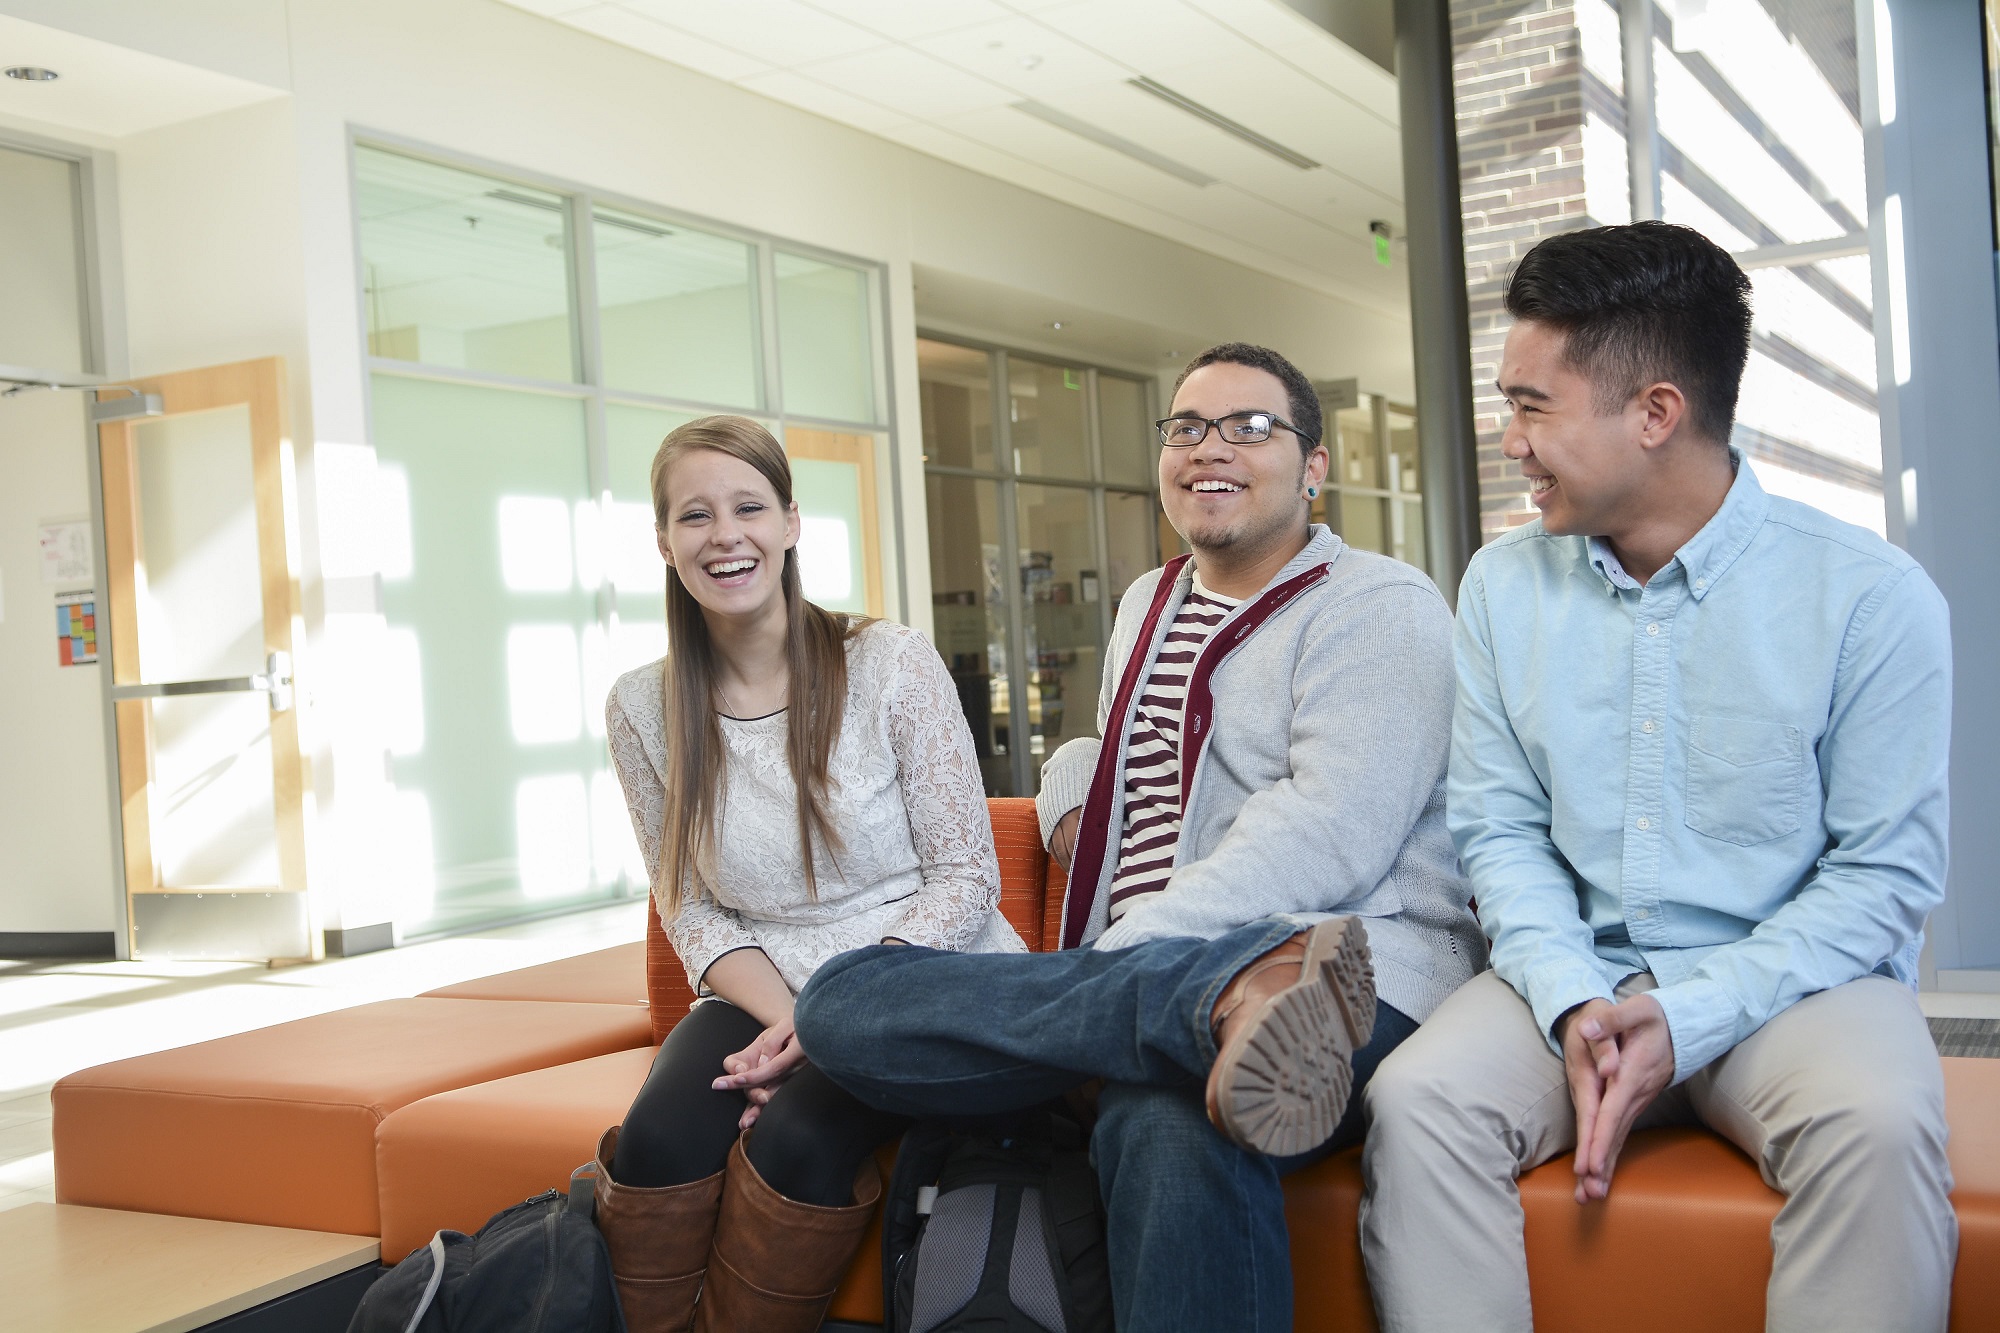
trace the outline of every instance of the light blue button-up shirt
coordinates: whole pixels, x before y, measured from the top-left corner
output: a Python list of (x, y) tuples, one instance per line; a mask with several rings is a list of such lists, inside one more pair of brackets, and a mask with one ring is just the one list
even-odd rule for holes
[(1674, 1045), (1678, 1083), (1804, 996), (1877, 972), (1914, 984), (1924, 921), (1944, 896), (1951, 691), (1948, 610), (1932, 581), (1909, 556), (1869, 533), (1763, 491), (1739, 456), (1737, 476), (1719, 512), (1642, 587), (1628, 576), (1601, 540), (1547, 535), (1536, 521), (1493, 542), (1472, 560), (1461, 587), (1455, 643), (1459, 680), (1448, 785), (1448, 817), (1500, 975), (1526, 998), (1546, 1034), (1561, 1015), (1642, 970), (1653, 972)]

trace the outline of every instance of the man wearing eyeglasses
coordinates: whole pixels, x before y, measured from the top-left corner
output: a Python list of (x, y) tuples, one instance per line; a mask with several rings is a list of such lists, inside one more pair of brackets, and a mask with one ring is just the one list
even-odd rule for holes
[(1384, 1057), (1485, 960), (1443, 816), (1453, 685), (1450, 613), (1430, 580), (1409, 565), (1347, 547), (1309, 514), (1328, 465), (1317, 396), (1303, 374), (1275, 351), (1239, 343), (1210, 348), (1184, 370), (1159, 431), (1161, 504), (1193, 552), (1134, 582), (1120, 604), (1099, 701), (1100, 739), (1073, 739), (1046, 761), (1038, 803), (1046, 842), (1070, 875), (1058, 953), (970, 955), (883, 944), (828, 962), (798, 996), (795, 1021), (803, 1049), (836, 1083), (883, 1109), (916, 1116), (982, 1115), (1035, 1106), (1094, 1078), (1103, 1081), (1092, 1147), (1106, 1209), (1113, 1306), (1121, 1331), (1290, 1330), (1292, 1291), (1280, 1176), (1360, 1137), (1359, 1089)]

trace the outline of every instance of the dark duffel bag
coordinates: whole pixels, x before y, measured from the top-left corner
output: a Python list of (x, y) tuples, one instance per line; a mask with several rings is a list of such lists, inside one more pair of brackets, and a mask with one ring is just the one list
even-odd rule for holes
[(622, 1333), (625, 1326), (612, 1278), (607, 1248), (594, 1223), (595, 1164), (574, 1172), (568, 1193), (555, 1189), (500, 1212), (471, 1236), (448, 1230), (438, 1232), (427, 1246), (414, 1251), (370, 1287), (349, 1326), (348, 1333)]
[(926, 1120), (911, 1129), (901, 1145), (883, 1213), (885, 1333), (1110, 1333), (1113, 1328), (1103, 1212), (1082, 1126), (1060, 1112), (1036, 1111), (981, 1130)]

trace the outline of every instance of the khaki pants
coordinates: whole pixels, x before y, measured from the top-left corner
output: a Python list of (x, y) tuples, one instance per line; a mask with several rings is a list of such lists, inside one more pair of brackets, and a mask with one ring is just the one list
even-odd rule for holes
[[(1939, 1060), (1914, 994), (1893, 979), (1873, 976), (1806, 997), (1648, 1108), (1639, 1126), (1701, 1123), (1735, 1143), (1757, 1163), (1766, 1183), (1787, 1197), (1771, 1228), (1775, 1261), (1767, 1293), (1766, 1329), (1788, 1333), (1944, 1331), (1957, 1246)], [(1526, 1002), (1490, 970), (1463, 986), (1381, 1066), (1365, 1092), (1372, 1123), (1364, 1150), (1363, 1252), (1383, 1333), (1456, 1333), (1531, 1329), (1532, 1321), (1517, 1176), (1574, 1148), (1574, 1114), (1562, 1063), (1548, 1047)], [(1622, 1292), (1644, 1287), (1645, 1273), (1600, 1273), (1607, 1327), (1617, 1325)], [(1642, 973), (1620, 985), (1620, 998), (1654, 986)]]

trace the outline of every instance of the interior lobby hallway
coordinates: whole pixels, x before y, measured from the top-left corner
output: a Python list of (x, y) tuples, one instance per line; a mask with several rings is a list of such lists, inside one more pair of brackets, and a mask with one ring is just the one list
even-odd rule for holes
[(376, 1001), (412, 996), (441, 986), (638, 941), (645, 935), (645, 903), (638, 900), (346, 958), (274, 969), (255, 962), (0, 960), (0, 1210), (54, 1200), (50, 1091), (54, 1082), (79, 1069)]

